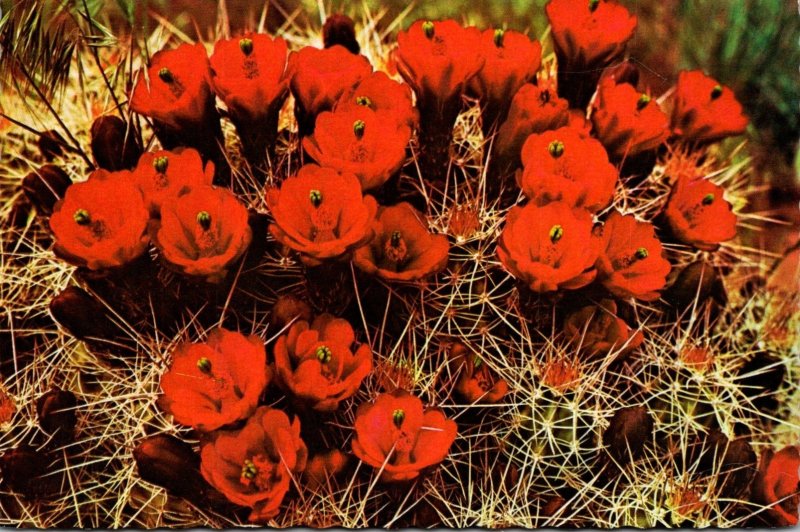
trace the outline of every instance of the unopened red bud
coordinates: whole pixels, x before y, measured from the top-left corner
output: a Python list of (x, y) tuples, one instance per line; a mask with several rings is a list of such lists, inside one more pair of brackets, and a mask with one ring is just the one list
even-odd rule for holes
[(640, 71), (634, 62), (627, 60), (605, 68), (602, 75), (602, 78), (612, 77), (617, 85), (625, 83), (637, 87), (640, 75)]
[(5, 452), (0, 459), (0, 473), (2, 477), (1, 486), (27, 497), (35, 497), (38, 493), (37, 486), (40, 482), (40, 477), (45, 473), (47, 461), (43, 453), (29, 447), (19, 447)]
[(47, 164), (28, 174), (22, 181), (22, 188), (26, 196), (38, 211), (47, 215), (51, 213), (56, 202), (63, 197), (65, 192), (72, 182), (68, 175), (59, 167), (51, 164)]
[(189, 500), (196, 503), (204, 503), (217, 497), (213, 496), (215, 491), (207, 483), (200, 472), (200, 457), (189, 444), (171, 435), (159, 434), (147, 438), (141, 441), (133, 451), (133, 455), (140, 476), (143, 480), (164, 488), (172, 494)]
[(62, 135), (57, 130), (49, 130), (42, 133), (37, 141), (37, 145), (43, 158), (49, 162), (53, 161), (56, 157), (60, 157), (64, 153), (63, 148), (65, 141)]
[(133, 126), (128, 124), (119, 117), (110, 115), (97, 118), (93, 123), (91, 129), (91, 147), (94, 158), (99, 167), (111, 171), (115, 171), (134, 168), (142, 152), (137, 133)]
[(333, 14), (328, 17), (323, 26), (323, 40), (325, 48), (329, 48), (335, 45), (340, 45), (344, 47), (354, 54), (360, 53), (360, 46), (356, 39), (355, 29), (353, 20), (348, 16), (341, 14)]
[(107, 315), (104, 306), (95, 298), (83, 289), (73, 286), (66, 289), (51, 300), (49, 308), (54, 319), (75, 338), (82, 340), (90, 338), (101, 339), (106, 339), (113, 335), (114, 327)]
[(741, 393), (749, 398), (755, 408), (760, 412), (771, 413), (775, 412), (780, 404), (776, 393), (781, 387), (786, 377), (787, 369), (784, 361), (778, 356), (766, 351), (759, 351), (739, 368), (737, 382)]
[(74, 437), (77, 420), (76, 409), (78, 401), (72, 392), (55, 388), (39, 398), (36, 402), (36, 408), (39, 426), (51, 437), (51, 441), (58, 445), (72, 441)]
[(654, 425), (653, 418), (644, 406), (634, 406), (618, 410), (612, 418), (608, 427), (603, 434), (603, 442), (611, 456), (622, 465), (638, 458), (642, 453), (645, 446), (652, 436)]
[(696, 261), (685, 267), (679, 274), (675, 281), (664, 294), (664, 299), (677, 308), (682, 309), (694, 304), (695, 300), (701, 304), (711, 297), (720, 303), (726, 300), (725, 290), (720, 277), (714, 267), (702, 261)]
[(757, 466), (757, 458), (750, 444), (749, 438), (740, 438), (730, 439), (719, 430), (713, 429), (708, 434), (700, 435), (697, 441), (689, 445), (687, 456), (688, 461), (697, 474), (714, 477), (716, 486), (722, 495), (728, 497), (734, 497), (741, 493), (749, 484), (756, 472)]
[(312, 311), (310, 306), (304, 301), (293, 295), (282, 295), (276, 301), (272, 309), (270, 324), (273, 331), (278, 331), (294, 320), (312, 321)]

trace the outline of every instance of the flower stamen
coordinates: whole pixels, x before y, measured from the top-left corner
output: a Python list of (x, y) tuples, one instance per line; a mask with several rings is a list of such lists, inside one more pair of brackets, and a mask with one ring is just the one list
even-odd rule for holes
[(353, 131), (357, 139), (362, 139), (364, 135), (365, 131), (366, 123), (362, 120), (356, 120), (353, 125)]
[(405, 418), (405, 414), (404, 410), (400, 409), (395, 409), (392, 415), (392, 419), (395, 426), (399, 429), (402, 425)]
[(564, 231), (562, 225), (554, 225), (549, 232), (549, 237), (552, 243), (556, 243), (563, 237)]
[(202, 357), (197, 360), (197, 368), (202, 372), (206, 374), (210, 374), (212, 370), (212, 364), (210, 360), (206, 357)]
[(153, 167), (157, 172), (162, 174), (166, 172), (168, 167), (169, 163), (168, 157), (164, 156), (156, 157), (153, 161)]
[(422, 24), (422, 29), (426, 38), (431, 39), (434, 37), (435, 33), (434, 23), (430, 21), (427, 21)]
[(504, 46), (504, 33), (505, 33), (503, 29), (495, 29), (493, 39), (495, 46), (499, 48)]
[(309, 191), (309, 199), (313, 207), (317, 208), (321, 205), (323, 198), (321, 191), (316, 189), (314, 189)]
[(83, 226), (87, 225), (91, 223), (91, 218), (88, 211), (84, 209), (77, 209), (73, 215), (73, 218), (76, 224)]
[(197, 222), (204, 231), (206, 231), (210, 228), (211, 224), (211, 218), (210, 214), (206, 211), (199, 211), (196, 217)]
[(239, 42), (239, 46), (242, 52), (245, 56), (249, 56), (253, 50), (253, 43), (252, 39), (246, 38), (242, 38)]
[(565, 146), (563, 142), (558, 140), (553, 140), (548, 146), (548, 151), (550, 155), (554, 158), (558, 158), (562, 156), (565, 150)]
[(158, 75), (160, 79), (166, 83), (171, 83), (175, 80), (171, 72), (167, 67), (164, 67), (159, 70)]
[(331, 361), (332, 353), (329, 347), (322, 345), (324, 346), (319, 346), (316, 350), (315, 355), (318, 360), (322, 363), (327, 363)]

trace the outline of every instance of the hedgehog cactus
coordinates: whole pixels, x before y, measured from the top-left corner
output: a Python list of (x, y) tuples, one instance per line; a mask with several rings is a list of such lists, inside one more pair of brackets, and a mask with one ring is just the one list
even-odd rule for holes
[[(397, 25), (366, 13), (367, 25), (340, 14), (306, 33), (288, 25), (276, 35), (220, 32), (212, 45), (186, 44), (170, 23), (148, 36), (136, 27), (129, 46), (117, 41), (69, 55), (70, 74), (45, 106), (65, 131), (43, 133), (34, 153), (31, 127), (49, 119), (21, 99), (49, 91), (2, 92), (4, 108), (19, 112), (3, 137), (0, 223), (0, 354), (0, 523), (35, 527), (235, 527), (249, 522), (278, 527), (734, 526), (785, 523), (797, 492), (776, 480), (776, 467), (796, 461), (798, 382), (796, 250), (776, 266), (745, 240), (747, 225), (763, 216), (748, 212), (750, 162), (728, 137), (742, 133), (747, 121), (732, 91), (701, 72), (680, 74), (673, 96), (652, 94), (624, 55), (637, 18), (615, 0), (551, 0), (545, 10), (552, 29), (541, 42), (515, 30), (467, 27), (454, 20), (417, 20), (389, 42), (374, 29)], [(95, 117), (85, 111), (130, 98), (130, 106)], [(8, 20), (17, 22), (32, 14), (16, 5)]]

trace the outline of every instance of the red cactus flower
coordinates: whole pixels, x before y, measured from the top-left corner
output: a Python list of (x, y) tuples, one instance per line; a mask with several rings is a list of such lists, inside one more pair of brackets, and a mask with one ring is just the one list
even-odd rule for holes
[(606, 66), (622, 55), (626, 44), (632, 37), (637, 25), (637, 17), (630, 14), (626, 8), (614, 1), (606, 0), (551, 0), (546, 7), (546, 13), (551, 26), (552, 35), (560, 69), (565, 68), (569, 69)]
[(619, 356), (623, 356), (640, 346), (645, 338), (640, 331), (633, 331), (622, 319), (617, 316), (617, 305), (613, 300), (605, 299), (597, 305), (586, 306), (569, 315), (564, 321), (564, 331), (566, 338), (588, 357), (601, 356), (616, 351)]
[(395, 81), (382, 71), (376, 71), (364, 78), (351, 89), (343, 94), (334, 107), (334, 111), (351, 111), (355, 109), (366, 107), (376, 112), (384, 119), (388, 116), (394, 116), (398, 122), (413, 128), (418, 120), (418, 114), (413, 105), (410, 87), (406, 84)]
[(270, 122), (270, 117), (276, 117), (288, 93), (287, 62), (287, 44), (281, 37), (273, 39), (267, 35), (249, 32), (238, 38), (218, 40), (215, 44), (213, 53), (210, 59), (212, 81), (216, 92), (226, 105), (234, 122), (256, 123)]
[(518, 161), (523, 144), (529, 135), (563, 127), (568, 124), (568, 102), (558, 97), (553, 85), (542, 83), (541, 87), (526, 82), (517, 92), (512, 99), (508, 117), (499, 129), (495, 141), (495, 150), (502, 157)]
[(248, 223), (248, 211), (228, 189), (203, 186), (194, 188), (187, 193), (161, 205), (161, 219), (153, 222), (151, 230), (153, 240), (161, 252), (163, 258), (172, 266), (186, 275), (205, 278), (209, 282), (219, 282), (224, 278), (231, 264), (245, 252), (252, 238), (252, 232)]
[(469, 92), (477, 97), (482, 102), (484, 127), (485, 132), (497, 121), (504, 120), (510, 101), (521, 87), (535, 76), (541, 62), (541, 44), (535, 40), (531, 41), (527, 35), (512, 30), (488, 29), (481, 34), (481, 52), (486, 61), (476, 76), (471, 79), (469, 85)]
[(567, 126), (579, 132), (581, 136), (587, 137), (591, 136), (592, 124), (587, 118), (586, 114), (584, 111), (577, 109), (570, 109), (567, 122)]
[(626, 45), (633, 35), (637, 24), (637, 18), (629, 13), (627, 9), (616, 2), (608, 0), (551, 0), (546, 7), (546, 12), (551, 25), (553, 41), (558, 63), (558, 79), (559, 93), (570, 102), (571, 107), (582, 110), (586, 108), (595, 89), (603, 68), (617, 61), (624, 53)]
[(140, 75), (132, 94), (130, 104), (133, 111), (150, 117), (174, 129), (178, 130), (195, 127), (207, 123), (209, 109), (214, 107), (214, 94), (211, 87), (209, 62), (205, 49), (200, 42), (194, 45), (184, 44), (173, 50), (163, 50), (154, 54), (147, 70), (149, 80)]
[(3, 429), (7, 428), (13, 417), (17, 411), (17, 405), (13, 398), (4, 388), (0, 387), (0, 425)]
[(312, 132), (314, 120), (319, 113), (330, 109), (343, 94), (353, 88), (357, 83), (371, 74), (372, 68), (365, 56), (353, 54), (341, 45), (335, 45), (329, 48), (321, 49), (307, 46), (291, 54), (289, 60), (290, 88), (296, 100), (296, 111), (302, 134)]
[(250, 521), (256, 523), (264, 523), (278, 513), (280, 505), (292, 482), (292, 477), (306, 469), (307, 448), (300, 436), (300, 422), (296, 418), (292, 423), (284, 412), (267, 407), (259, 407), (247, 421), (246, 425), (240, 430), (216, 432), (210, 442), (204, 444), (201, 449), (201, 472), (207, 481), (233, 503), (251, 508)]
[(140, 191), (133, 183), (133, 177), (130, 171), (109, 172), (96, 169), (85, 182), (71, 184), (67, 189), (63, 199), (56, 203), (49, 224), (55, 238), (54, 253), (73, 264), (95, 270), (121, 266), (140, 256), (147, 248), (149, 241), (147, 233), (148, 212)]
[(331, 412), (337, 409), (341, 401), (352, 396), (372, 369), (372, 353), (368, 344), (362, 344), (353, 352), (351, 348), (356, 340), (352, 327), (346, 320), (335, 318), (329, 314), (321, 314), (310, 324), (306, 321), (296, 321), (286, 334), (278, 338), (273, 351), (277, 381), (296, 397), (318, 411)]
[(266, 355), (263, 341), (255, 336), (245, 336), (237, 332), (219, 328), (211, 332), (204, 343), (183, 343), (175, 349), (169, 369), (161, 378), (162, 395), (158, 404), (178, 422), (206, 433), (246, 418), (256, 409), (260, 396), (268, 384), (270, 373), (266, 365)]
[(661, 241), (656, 237), (654, 226), (650, 223), (637, 220), (634, 215), (623, 215), (615, 210), (607, 219), (601, 230), (602, 240), (600, 255), (597, 262), (598, 279), (615, 297), (626, 298), (631, 297), (649, 302), (659, 297), (659, 291), (666, 285), (666, 277), (671, 269), (671, 264), (663, 257)]
[(665, 217), (674, 236), (680, 241), (702, 250), (712, 251), (718, 248), (720, 243), (736, 237), (737, 216), (732, 212), (732, 207), (724, 198), (724, 188), (706, 179), (687, 175), (679, 177), (674, 185), (664, 212)]
[(336, 475), (346, 467), (349, 456), (338, 449), (332, 449), (326, 452), (314, 455), (308, 462), (303, 475), (307, 486), (312, 489), (327, 485), (332, 477)]
[(729, 136), (739, 135), (744, 132), (749, 122), (732, 90), (719, 84), (715, 79), (705, 75), (702, 71), (682, 71), (678, 78), (671, 121), (671, 126), (675, 134), (687, 140), (698, 141), (716, 141)]
[(133, 180), (143, 193), (144, 199), (150, 211), (151, 216), (159, 217), (162, 203), (187, 192), (194, 187), (206, 185), (211, 185), (214, 174), (214, 164), (210, 162), (206, 164), (205, 169), (200, 154), (195, 150), (178, 148), (173, 151), (161, 151), (144, 153), (133, 171)]
[(461, 96), (471, 78), (477, 74), (483, 65), (484, 59), (481, 54), (480, 31), (473, 27), (465, 28), (453, 20), (433, 21), (416, 20), (406, 31), (401, 31), (397, 36), (398, 47), (395, 56), (399, 73), (414, 90), (422, 109), (432, 109), (437, 108), (441, 111), (446, 107), (459, 104)]
[(347, 111), (323, 112), (317, 118), (313, 135), (303, 138), (303, 148), (319, 164), (343, 172), (356, 174), (361, 182), (362, 189), (366, 191), (380, 187), (402, 166), (406, 157), (406, 147), (411, 137), (411, 131), (408, 125), (398, 123), (393, 117), (378, 113), (366, 107), (360, 107)]
[(379, 394), (374, 402), (362, 404), (357, 410), (355, 422), (355, 436), (352, 441), (353, 452), (360, 459), (375, 468), (381, 470), (381, 481), (388, 482), (410, 480), (417, 477), (423, 469), (437, 464), (444, 460), (457, 434), (456, 423), (445, 418), (439, 409), (424, 409), (421, 399), (402, 391)]
[(755, 502), (769, 506), (766, 513), (775, 526), (789, 527), (798, 525), (798, 510), (800, 506), (800, 446), (788, 446), (777, 452), (768, 449), (762, 452), (759, 468), (753, 483), (752, 493)]
[(266, 197), (275, 223), (270, 225), (270, 232), (276, 240), (301, 254), (307, 263), (317, 265), (325, 260), (341, 258), (367, 242), (373, 237), (372, 221), (377, 210), (377, 203), (372, 196), (363, 196), (358, 178), (352, 173), (340, 173), (333, 169), (307, 164), (300, 169), (296, 176), (286, 179), (280, 189), (271, 189)]
[(617, 84), (613, 78), (607, 77), (600, 82), (596, 99), (594, 103), (591, 118), (595, 133), (613, 158), (619, 159), (658, 147), (669, 135), (669, 119), (656, 102), (647, 94), (638, 92), (631, 84)]
[(574, 356), (557, 356), (548, 359), (542, 366), (540, 370), (540, 378), (542, 383), (552, 389), (560, 393), (577, 389), (581, 382), (583, 376), (581, 360)]
[(406, 202), (390, 207), (379, 207), (374, 224), (375, 238), (368, 244), (358, 249), (353, 258), (357, 267), (370, 274), (374, 274), (384, 279), (394, 281), (412, 281), (440, 271), (445, 267), (448, 261), (449, 245), (446, 236), (429, 233), (424, 221), (424, 216)]
[(591, 212), (596, 212), (611, 203), (618, 178), (618, 173), (615, 167), (609, 162), (607, 154), (602, 144), (595, 139), (583, 136), (576, 130), (566, 127), (558, 129), (530, 135), (523, 146), (521, 156), (523, 171), (517, 173), (518, 184), (526, 195), (539, 205), (543, 205), (552, 201), (563, 201), (571, 206), (582, 207)]
[(458, 378), (455, 389), (461, 397), (470, 403), (497, 404), (508, 391), (508, 384), (504, 379), (498, 378), (488, 365), (479, 355), (472, 352), (463, 344), (458, 343), (452, 346), (450, 353), (454, 367), (458, 374)]
[(597, 274), (593, 267), (598, 255), (598, 239), (592, 235), (592, 220), (590, 214), (582, 209), (575, 209), (562, 202), (553, 202), (541, 207), (534, 204), (512, 208), (508, 215), (505, 227), (501, 233), (497, 250), (498, 257), (505, 269), (535, 292), (549, 292), (561, 289), (577, 289), (589, 284)]

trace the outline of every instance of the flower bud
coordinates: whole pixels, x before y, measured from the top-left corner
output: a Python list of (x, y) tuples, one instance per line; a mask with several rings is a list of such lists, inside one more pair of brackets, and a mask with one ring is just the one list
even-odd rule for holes
[(65, 142), (61, 134), (54, 130), (49, 130), (42, 133), (37, 141), (37, 145), (43, 158), (49, 162), (53, 161), (54, 158), (59, 157), (63, 154), (63, 143)]
[(757, 466), (757, 458), (750, 444), (749, 438), (740, 438), (730, 439), (718, 430), (714, 429), (707, 434), (699, 436), (698, 440), (689, 446), (687, 457), (689, 462), (695, 470), (697, 474), (715, 477), (715, 482), (720, 494), (725, 497), (734, 497), (748, 486), (756, 472)]
[(205, 490), (204, 481), (199, 471), (200, 457), (189, 444), (171, 435), (159, 434), (147, 438), (140, 442), (133, 452), (139, 474), (143, 480), (164, 488), (171, 493), (178, 496), (194, 499)]
[(146, 481), (166, 489), (169, 493), (186, 499), (199, 506), (210, 506), (218, 511), (222, 508), (229, 509), (230, 505), (220, 493), (207, 483), (200, 471), (200, 457), (189, 444), (171, 435), (159, 434), (143, 439), (132, 452), (140, 477)]
[(342, 471), (347, 464), (348, 460), (348, 456), (338, 449), (332, 449), (332, 450), (314, 455), (308, 462), (307, 466), (303, 474), (307, 486), (313, 488), (326, 485), (330, 478)]
[(636, 87), (638, 84), (640, 73), (638, 68), (635, 63), (629, 60), (627, 60), (605, 68), (601, 77), (603, 78), (612, 77), (617, 85), (618, 84), (626, 83)]
[(114, 326), (108, 318), (105, 309), (102, 304), (86, 291), (78, 287), (73, 286), (68, 288), (52, 299), (49, 306), (51, 314), (56, 322), (66, 329), (74, 337), (81, 340), (89, 338), (110, 338), (113, 334)]
[(77, 405), (77, 399), (72, 392), (54, 388), (39, 398), (36, 402), (36, 408), (39, 425), (46, 433), (52, 437), (51, 441), (57, 445), (70, 442), (74, 439), (75, 429), (77, 418), (75, 409)]
[(634, 406), (618, 410), (612, 418), (608, 427), (603, 434), (603, 441), (609, 453), (619, 464), (624, 464), (641, 456), (645, 446), (652, 436), (654, 425), (653, 419), (644, 406)]
[(786, 377), (786, 366), (779, 356), (773, 355), (766, 351), (759, 351), (738, 370), (737, 382), (741, 393), (751, 400), (755, 409), (761, 412), (774, 413), (779, 405), (776, 393)]
[(356, 39), (354, 24), (353, 20), (348, 16), (341, 14), (334, 14), (327, 17), (323, 27), (323, 40), (325, 48), (329, 48), (335, 45), (341, 45), (354, 54), (360, 53), (360, 46)]
[(273, 331), (277, 331), (283, 328), (294, 319), (298, 320), (311, 321), (312, 317), (312, 311), (310, 306), (304, 301), (293, 295), (281, 295), (276, 301), (272, 309), (270, 321), (270, 325)]
[(133, 126), (128, 124), (119, 117), (107, 115), (99, 117), (93, 122), (91, 129), (91, 148), (94, 159), (99, 167), (111, 171), (116, 171), (126, 169), (131, 169), (135, 167), (142, 152), (137, 133)]
[(701, 303), (712, 297), (718, 302), (722, 302), (727, 299), (722, 281), (713, 266), (706, 264), (702, 261), (696, 261), (685, 267), (679, 274), (676, 279), (664, 295), (665, 300), (680, 309), (684, 309), (693, 304), (695, 299)]
[(0, 459), (0, 473), (2, 477), (2, 486), (27, 497), (34, 497), (38, 495), (37, 484), (41, 483), (40, 478), (45, 472), (46, 462), (44, 455), (40, 452), (28, 447), (18, 447), (5, 452)]
[(28, 174), (22, 181), (22, 188), (24, 193), (29, 200), (39, 212), (48, 215), (52, 212), (54, 204), (63, 197), (67, 189), (72, 182), (68, 175), (59, 167), (51, 164), (47, 164)]

